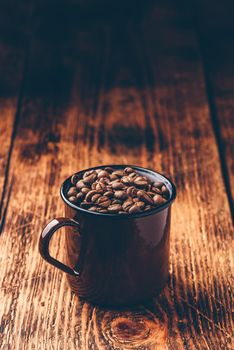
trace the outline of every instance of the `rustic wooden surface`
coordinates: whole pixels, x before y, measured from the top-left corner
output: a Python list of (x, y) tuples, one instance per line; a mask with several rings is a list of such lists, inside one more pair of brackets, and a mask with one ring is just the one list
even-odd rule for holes
[[(200, 11), (185, 7), (183, 3), (167, 0), (131, 13), (123, 18), (107, 18), (77, 21), (73, 8), (63, 11), (40, 7), (31, 12), (32, 32), (27, 27), (20, 38), (13, 40), (3, 23), (0, 39), (0, 72), (3, 77), (0, 81), (0, 184), (1, 188), (0, 321), (0, 349), (77, 349), (81, 350), (122, 349), (216, 350), (233, 348), (232, 297), (233, 271), (233, 227), (230, 206), (233, 199), (233, 157), (231, 151), (233, 144), (233, 73), (228, 75), (227, 60), (231, 66), (231, 58), (219, 51), (219, 59), (213, 63), (211, 52), (203, 47), (214, 48), (210, 29), (200, 36), (205, 27)], [(172, 211), (170, 279), (164, 291), (157, 299), (133, 309), (111, 310), (95, 307), (79, 299), (70, 292), (65, 275), (44, 262), (38, 254), (38, 238), (42, 228), (50, 219), (63, 213), (63, 204), (59, 197), (59, 187), (64, 178), (82, 168), (115, 162), (136, 164), (156, 169), (170, 176), (178, 187), (178, 196)], [(63, 259), (63, 231), (53, 243), (53, 255)], [(234, 49), (227, 52), (234, 58)]]

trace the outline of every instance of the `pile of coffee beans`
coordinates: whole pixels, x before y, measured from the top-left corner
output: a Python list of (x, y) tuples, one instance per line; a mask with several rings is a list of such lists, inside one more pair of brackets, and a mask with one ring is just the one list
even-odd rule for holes
[(163, 182), (153, 182), (147, 177), (142, 175), (135, 170), (129, 167), (117, 170), (110, 167), (106, 167), (103, 169), (94, 169), (85, 172), (81, 178), (79, 174), (74, 174), (71, 178), (71, 186), (67, 193), (68, 201), (90, 211), (102, 213), (117, 214), (133, 214), (148, 211), (165, 203), (169, 198), (169, 191)]

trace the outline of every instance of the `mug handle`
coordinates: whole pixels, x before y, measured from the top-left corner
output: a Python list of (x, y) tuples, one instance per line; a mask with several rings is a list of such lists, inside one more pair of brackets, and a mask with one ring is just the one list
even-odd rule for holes
[(56, 218), (49, 222), (43, 230), (40, 237), (39, 242), (39, 251), (41, 255), (46, 261), (52, 265), (73, 276), (79, 276), (80, 272), (77, 269), (69, 267), (51, 256), (49, 251), (49, 247), (50, 241), (55, 232), (62, 227), (67, 226), (71, 226), (80, 229), (80, 227), (79, 223), (73, 220), (68, 218), (64, 218), (60, 217), (61, 218)]

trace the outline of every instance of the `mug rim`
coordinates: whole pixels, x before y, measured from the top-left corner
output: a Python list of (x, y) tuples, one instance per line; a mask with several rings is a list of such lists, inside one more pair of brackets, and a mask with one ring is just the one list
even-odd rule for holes
[(166, 203), (158, 207), (152, 209), (148, 211), (134, 214), (130, 214), (120, 215), (117, 213), (113, 214), (107, 213), (102, 213), (90, 211), (86, 209), (80, 207), (70, 202), (66, 197), (64, 192), (66, 184), (70, 181), (72, 175), (66, 178), (62, 184), (60, 190), (60, 195), (63, 201), (70, 207), (85, 214), (111, 218), (127, 219), (134, 218), (139, 218), (155, 214), (169, 207), (174, 201), (177, 195), (176, 188), (175, 184), (168, 178), (164, 175), (158, 172), (148, 168), (135, 165), (123, 164), (110, 164), (106, 165), (102, 165), (81, 170), (73, 174), (80, 174), (90, 170), (100, 169), (107, 167), (112, 167), (117, 169), (121, 169), (126, 167), (130, 167), (136, 170), (143, 171), (152, 175), (159, 175), (166, 179), (170, 183), (172, 191), (170, 198)]

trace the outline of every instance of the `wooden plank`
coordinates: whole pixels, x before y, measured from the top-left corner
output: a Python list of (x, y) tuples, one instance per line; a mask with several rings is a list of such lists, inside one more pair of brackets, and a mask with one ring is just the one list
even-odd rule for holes
[(208, 0), (204, 2), (198, 2), (197, 12), (197, 26), (200, 34), (199, 39), (204, 61), (204, 68), (207, 79), (207, 93), (209, 97), (212, 110), (213, 123), (217, 138), (220, 156), (222, 162), (223, 174), (229, 199), (230, 207), (232, 211), (233, 221), (234, 219), (234, 204), (233, 200), (234, 196), (234, 161), (233, 157), (234, 143), (233, 139), (234, 131), (234, 105), (233, 101), (234, 93), (234, 71), (233, 67), (234, 53), (234, 46), (233, 39), (234, 33), (233, 10), (234, 10), (232, 2), (224, 1), (221, 6), (218, 2), (215, 6)]
[[(144, 349), (231, 349), (231, 306), (232, 230), (227, 199), (219, 165), (218, 152), (210, 119), (196, 38), (182, 11), (178, 11), (170, 1), (164, 1), (143, 16), (143, 20), (136, 19), (124, 25), (93, 24), (76, 31), (59, 46), (53, 41), (43, 44), (34, 41), (30, 71), (12, 157), (10, 175), (15, 177), (5, 228), (1, 239), (3, 248), (0, 258), (1, 305), (0, 347), (4, 349)], [(173, 209), (172, 220), (170, 280), (163, 294), (149, 304), (126, 310), (108, 310), (92, 306), (76, 298), (69, 290), (65, 275), (43, 262), (38, 253), (37, 241), (42, 227), (47, 221), (63, 212), (63, 206), (59, 196), (59, 187), (64, 178), (76, 170), (90, 166), (112, 162), (133, 163), (153, 168), (172, 176), (178, 187), (178, 197)], [(64, 243), (62, 234), (53, 244), (53, 255), (61, 258)]]
[(20, 106), (20, 91), (22, 83), (24, 60), (24, 49), (11, 43), (5, 42), (0, 34), (0, 77), (1, 75), (0, 84), (0, 141), (1, 145), (0, 150), (0, 225), (0, 233), (1, 233), (9, 200), (12, 181), (13, 180), (8, 178), (8, 172), (16, 128), (17, 120), (17, 113)]

